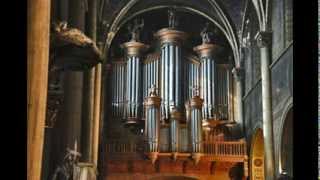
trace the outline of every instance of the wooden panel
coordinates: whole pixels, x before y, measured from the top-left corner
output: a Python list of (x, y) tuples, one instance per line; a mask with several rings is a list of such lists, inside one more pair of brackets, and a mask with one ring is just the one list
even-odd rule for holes
[(146, 161), (147, 160), (143, 161), (135, 161), (133, 162), (132, 171), (134, 173), (145, 173), (149, 174), (152, 173), (156, 173), (156, 170), (155, 165), (152, 164), (151, 161)]
[(188, 161), (185, 166), (185, 173), (190, 174), (210, 174), (211, 162), (205, 162), (200, 160), (200, 161), (197, 165), (192, 161)]
[(173, 161), (172, 159), (168, 158), (164, 159), (159, 160), (159, 172), (164, 173), (183, 173), (183, 161)]
[(106, 172), (109, 173), (124, 173), (128, 172), (128, 163), (123, 161), (108, 161), (107, 164)]

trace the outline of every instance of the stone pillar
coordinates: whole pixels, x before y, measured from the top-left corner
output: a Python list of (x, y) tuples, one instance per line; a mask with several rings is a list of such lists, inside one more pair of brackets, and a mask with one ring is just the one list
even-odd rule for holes
[[(64, 94), (63, 114), (61, 120), (65, 122), (63, 126), (64, 131), (62, 132), (64, 133), (62, 137), (63, 145), (61, 150), (62, 152), (61, 156), (64, 156), (67, 147), (72, 148), (76, 141), (81, 148), (81, 142), (82, 108), (83, 86), (83, 72), (77, 71), (66, 71), (64, 75), (64, 90), (65, 96)], [(76, 0), (69, 0), (69, 10), (68, 15), (69, 13), (69, 18), (68, 25), (71, 27), (76, 28), (84, 32), (85, 26), (85, 10), (82, 1)]]
[(271, 32), (260, 31), (256, 38), (257, 39), (257, 43), (260, 49), (261, 67), (261, 73), (262, 95), (262, 103), (263, 125), (264, 142), (265, 158), (265, 172), (266, 180), (273, 180), (275, 177), (274, 170), (275, 172), (274, 159), (274, 150), (273, 131), (273, 127), (272, 104), (271, 80), (271, 75), (269, 67), (270, 63), (270, 51), (272, 36)]
[(102, 73), (102, 64), (97, 64), (95, 68), (95, 73), (94, 92), (94, 105), (93, 124), (93, 128), (92, 153), (93, 153), (92, 160), (96, 167), (98, 166), (98, 162), (99, 144), (99, 140), (100, 130), (102, 125), (100, 124), (101, 116), (101, 108), (102, 100), (103, 96), (101, 95)]
[(234, 78), (236, 91), (235, 93), (236, 105), (235, 107), (237, 108), (236, 112), (237, 114), (235, 118), (234, 117), (235, 122), (239, 124), (241, 128), (241, 135), (244, 131), (243, 109), (242, 92), (242, 69), (238, 67), (236, 67), (232, 69), (233, 76)]
[(41, 179), (41, 172), (44, 134), (46, 111), (48, 73), (49, 57), (49, 44), (50, 22), (50, 0), (46, 1), (40, 0), (28, 0), (28, 20), (27, 18), (28, 23), (27, 30), (28, 38), (27, 43), (28, 47), (27, 72), (27, 104), (28, 102), (27, 112), (27, 180), (37, 180)]
[[(84, 126), (82, 129), (82, 133), (83, 137), (82, 141), (82, 160), (85, 162), (92, 162), (93, 160), (93, 135), (95, 131), (94, 126), (93, 128), (94, 122), (94, 102), (95, 80), (95, 71), (96, 67), (92, 67), (94, 68), (85, 71), (84, 75), (83, 88), (83, 98), (84, 96), (83, 105), (83, 122)], [(96, 41), (96, 35), (97, 27), (96, 29), (97, 9), (97, 4), (96, 0), (90, 0), (88, 6), (88, 35), (95, 43)]]

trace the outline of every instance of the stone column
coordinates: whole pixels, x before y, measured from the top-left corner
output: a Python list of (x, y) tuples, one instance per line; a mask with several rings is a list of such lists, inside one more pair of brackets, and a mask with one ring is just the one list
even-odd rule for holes
[[(82, 110), (83, 84), (83, 72), (79, 71), (66, 71), (64, 75), (64, 99), (62, 119), (65, 123), (64, 122), (63, 129), (64, 129), (62, 139), (63, 143), (61, 156), (63, 156), (67, 147), (72, 148), (74, 145), (75, 141), (77, 141), (78, 146), (81, 147), (81, 132)], [(85, 10), (83, 5), (83, 1), (75, 0), (69, 0), (69, 6), (68, 4), (69, 9), (68, 26), (79, 29), (79, 30), (84, 31), (85, 27)]]
[(92, 161), (96, 166), (97, 168), (98, 164), (98, 160), (99, 144), (99, 140), (100, 130), (102, 125), (100, 125), (101, 113), (102, 95), (101, 96), (102, 72), (102, 64), (97, 64), (95, 68), (95, 73), (94, 92), (94, 105), (93, 124), (93, 130), (92, 151), (93, 155), (92, 157)]
[(244, 124), (243, 115), (243, 111), (242, 90), (242, 69), (238, 67), (236, 67), (232, 69), (232, 71), (235, 83), (236, 93), (235, 92), (236, 105), (235, 107), (237, 108), (236, 113), (237, 113), (235, 119), (234, 117), (235, 122), (239, 124), (241, 128), (241, 135), (244, 131)]
[(27, 72), (27, 104), (28, 102), (27, 112), (27, 180), (37, 180), (41, 179), (41, 172), (43, 148), (44, 132), (46, 113), (47, 90), (49, 55), (49, 43), (50, 21), (50, 0), (46, 1), (40, 0), (28, 0), (27, 9), (28, 7), (28, 24), (27, 29), (28, 39), (27, 43), (28, 47)]
[(261, 73), (262, 95), (262, 103), (263, 125), (264, 142), (265, 160), (265, 172), (266, 180), (272, 180), (275, 178), (274, 169), (275, 171), (274, 160), (274, 150), (273, 131), (273, 127), (272, 104), (271, 80), (270, 68), (269, 70), (270, 60), (271, 42), (272, 36), (271, 32), (260, 31), (256, 38), (257, 38), (257, 43), (260, 49), (261, 67)]
[[(84, 96), (83, 105), (83, 122), (84, 126), (82, 129), (82, 133), (83, 137), (82, 141), (82, 160), (85, 162), (92, 162), (93, 160), (93, 135), (95, 131), (94, 126), (94, 102), (95, 80), (95, 76), (96, 72), (95, 71), (96, 67), (92, 67), (94, 68), (87, 70), (84, 72), (83, 91), (83, 98)], [(96, 8), (97, 10), (97, 4), (96, 0), (90, 0), (88, 6), (88, 35), (95, 43), (96, 39), (96, 33), (97, 29), (96, 26), (97, 13)]]

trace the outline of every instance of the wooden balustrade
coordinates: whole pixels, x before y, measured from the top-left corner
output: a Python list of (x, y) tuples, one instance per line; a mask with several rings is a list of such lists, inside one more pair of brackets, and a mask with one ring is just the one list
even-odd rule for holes
[[(246, 142), (244, 141), (215, 141), (213, 142), (203, 142), (203, 154), (207, 155), (218, 156), (245, 156), (246, 154)], [(107, 145), (106, 149), (107, 153), (136, 153), (141, 148), (146, 149), (147, 148), (142, 146), (140, 147), (136, 143), (132, 142), (110, 142), (112, 143), (107, 143)], [(162, 152), (161, 150), (161, 146), (168, 146), (168, 144), (160, 144), (160, 152)], [(162, 153), (168, 153), (166, 152), (168, 151), (164, 152)], [(163, 149), (167, 149), (169, 148), (165, 148)]]
[(246, 155), (246, 145), (245, 141), (217, 141), (215, 142), (204, 142), (203, 145), (203, 153), (205, 154), (212, 155), (231, 156), (242, 156)]

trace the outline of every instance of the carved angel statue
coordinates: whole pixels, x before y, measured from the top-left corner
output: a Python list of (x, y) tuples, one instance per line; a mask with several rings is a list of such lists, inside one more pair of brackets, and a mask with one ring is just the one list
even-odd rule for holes
[(67, 148), (67, 153), (65, 157), (64, 156), (63, 164), (60, 166), (58, 166), (53, 175), (52, 180), (76, 180), (77, 178), (77, 174), (74, 174), (74, 170), (76, 169), (78, 162), (80, 156), (81, 158), (81, 154), (78, 152), (77, 151), (77, 141), (76, 141), (74, 146), (74, 150)]
[(142, 18), (139, 22), (139, 19), (135, 19), (133, 24), (129, 24), (128, 27), (128, 31), (130, 32), (131, 36), (131, 41), (136, 41), (134, 42), (140, 41), (140, 31), (143, 29), (144, 25), (144, 21)]
[(153, 85), (149, 88), (149, 95), (152, 96), (157, 96), (157, 89), (158, 89), (155, 84), (151, 84)]
[(199, 96), (199, 87), (197, 86), (193, 86), (192, 88), (191, 86), (193, 96)]
[(177, 27), (178, 25), (178, 21), (175, 10), (171, 9), (169, 9), (168, 12), (168, 16), (169, 28), (173, 28), (173, 29)]
[(213, 33), (208, 31), (209, 27), (209, 23), (207, 22), (204, 27), (202, 31), (201, 30), (200, 35), (202, 38), (202, 43), (205, 44), (210, 43), (210, 37), (208, 36), (213, 35), (211, 34)]

